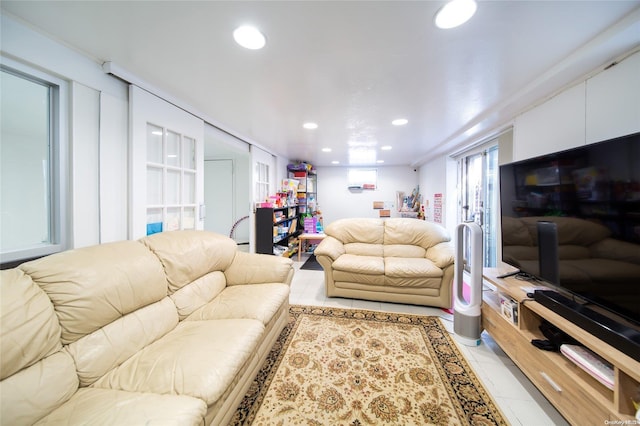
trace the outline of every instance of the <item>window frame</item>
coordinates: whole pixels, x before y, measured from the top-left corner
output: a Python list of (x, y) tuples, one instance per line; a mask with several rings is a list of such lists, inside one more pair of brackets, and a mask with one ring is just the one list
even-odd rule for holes
[[(479, 216), (472, 219), (481, 226), (483, 231), (483, 267), (494, 267), (498, 264), (499, 236), (497, 200), (499, 196), (499, 188), (497, 180), (497, 169), (499, 162), (498, 156), (500, 144), (498, 136), (472, 149), (463, 152), (455, 157), (458, 164), (458, 209), (457, 214), (459, 223), (471, 220), (469, 212), (474, 202), (479, 201)], [(468, 170), (469, 162), (474, 156), (480, 159), (482, 187), (480, 191), (481, 199), (477, 200), (472, 199), (468, 178)], [(489, 170), (488, 162), (493, 155), (495, 170)], [(465, 244), (466, 258), (470, 258), (468, 253), (469, 247), (465, 235)]]
[(49, 212), (50, 242), (18, 248), (5, 250), (0, 246), (0, 263), (3, 267), (10, 267), (28, 260), (62, 251), (68, 248), (69, 210), (68, 200), (70, 196), (69, 125), (69, 82), (47, 72), (0, 55), (0, 67), (2, 71), (49, 87), (49, 118), (50, 122), (49, 147), (49, 195), (50, 199)]

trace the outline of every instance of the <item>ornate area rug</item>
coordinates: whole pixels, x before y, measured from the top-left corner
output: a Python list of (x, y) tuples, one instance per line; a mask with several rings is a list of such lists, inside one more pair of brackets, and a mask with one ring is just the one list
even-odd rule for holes
[(507, 425), (499, 410), (474, 374), (437, 317), (429, 317), (356, 310), (291, 305), (289, 322), (231, 421), (231, 425), (428, 425)]

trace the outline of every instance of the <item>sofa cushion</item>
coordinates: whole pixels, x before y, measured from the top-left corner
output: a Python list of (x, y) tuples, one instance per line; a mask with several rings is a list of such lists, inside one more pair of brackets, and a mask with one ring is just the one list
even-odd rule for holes
[(178, 426), (203, 425), (207, 407), (203, 400), (187, 396), (177, 395), (161, 395), (145, 393), (135, 393), (108, 389), (84, 388), (79, 390), (68, 402), (38, 422), (37, 426), (66, 424), (101, 425), (173, 425)]
[(384, 259), (385, 267), (385, 275), (389, 277), (416, 278), (422, 277), (427, 278), (440, 278), (444, 275), (442, 269), (434, 265), (433, 262), (428, 259), (422, 258), (409, 258), (387, 257)]
[(2, 344), (0, 346), (0, 379), (4, 379), (22, 369), (60, 350), (62, 346), (60, 339), (61, 330), (51, 302), (45, 293), (22, 271), (18, 269), (0, 271), (0, 335)]
[(344, 244), (344, 249), (346, 254), (365, 256), (380, 257), (384, 257), (384, 246), (381, 244), (374, 244), (353, 242)]
[(233, 385), (233, 380), (257, 347), (265, 328), (260, 321), (245, 319), (230, 319), (210, 321), (183, 321), (172, 331), (161, 339), (146, 347), (122, 364), (94, 383), (94, 387), (124, 390), (134, 392), (147, 392), (165, 394), (187, 395), (201, 399), (209, 406), (218, 400), (228, 387)]
[(16, 373), (0, 382), (0, 420), (3, 425), (29, 425), (34, 423), (69, 400), (77, 390), (79, 385), (73, 359), (65, 351), (59, 351)]
[(345, 244), (350, 243), (354, 243), (383, 244), (384, 240), (384, 230), (385, 222), (381, 219), (372, 219), (364, 220), (357, 218), (346, 218), (333, 221), (325, 227), (325, 234), (333, 237)]
[(220, 271), (213, 271), (199, 278), (177, 290), (170, 296), (176, 306), (180, 320), (184, 319), (200, 308), (208, 303), (220, 294), (226, 287), (226, 278), (224, 273)]
[(141, 239), (140, 242), (148, 247), (160, 260), (164, 268), (169, 286), (169, 295), (184, 286), (212, 271), (225, 271), (233, 261), (237, 248), (236, 243), (231, 239), (223, 235), (205, 231), (182, 230), (158, 233)]
[(241, 318), (258, 320), (266, 326), (272, 319), (282, 304), (288, 302), (289, 292), (289, 285), (274, 283), (272, 284), (251, 284), (228, 287), (213, 300), (191, 314), (186, 320), (207, 320)]
[(451, 241), (446, 229), (438, 225), (428, 222), (420, 220), (408, 220), (405, 218), (390, 218), (385, 221), (384, 228), (384, 244), (387, 245), (401, 244), (418, 246), (426, 249), (440, 243)]
[(333, 270), (355, 273), (370, 275), (383, 275), (385, 271), (384, 258), (375, 256), (369, 256), (350, 254), (344, 254), (334, 261), (333, 266)]
[(420, 258), (425, 258), (426, 254), (426, 250), (422, 247), (413, 245), (399, 244), (395, 244), (391, 245), (384, 245), (384, 257)]
[(167, 294), (167, 283), (162, 266), (156, 257), (145, 246), (135, 241), (123, 241), (66, 251), (22, 264), (19, 268), (27, 273), (47, 294), (55, 306), (55, 311), (62, 329), (61, 338), (63, 344), (71, 343), (117, 319), (140, 308), (163, 299)]
[(142, 349), (168, 333), (175, 328), (178, 323), (178, 318), (175, 306), (168, 296), (160, 301), (128, 314), (68, 345), (67, 350), (74, 359), (81, 386), (89, 386), (105, 374), (122, 363)]

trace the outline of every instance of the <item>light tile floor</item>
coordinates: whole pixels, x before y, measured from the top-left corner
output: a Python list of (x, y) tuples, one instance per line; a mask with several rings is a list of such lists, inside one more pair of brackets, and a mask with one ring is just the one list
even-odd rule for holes
[[(492, 396), (509, 422), (513, 425), (535, 426), (556, 425), (569, 425), (564, 419), (526, 377), (487, 333), (483, 331), (481, 344), (476, 347), (461, 345), (456, 341), (457, 346), (464, 355), (487, 390)], [(453, 329), (452, 316), (438, 308), (340, 298), (330, 298), (325, 295), (323, 279), (323, 271), (302, 270), (300, 268), (308, 256), (304, 255), (299, 263), (294, 256), (295, 274), (291, 285), (290, 304), (362, 309), (424, 315), (439, 316), (447, 329), (451, 334)]]

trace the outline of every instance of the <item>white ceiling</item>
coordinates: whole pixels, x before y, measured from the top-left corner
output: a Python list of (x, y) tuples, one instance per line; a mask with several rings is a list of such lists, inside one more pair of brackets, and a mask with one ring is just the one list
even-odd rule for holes
[[(444, 31), (433, 26), (433, 16), (444, 1), (230, 1), (80, 1), (1, 1), (4, 11), (102, 63), (109, 61), (199, 111), (208, 121), (239, 137), (292, 160), (301, 159), (322, 166), (338, 159), (343, 166), (349, 164), (349, 149), (372, 148), (385, 165), (419, 165), (430, 159), (482, 139), (510, 123), (517, 113), (640, 44), (640, 1), (480, 1), (476, 15), (465, 26)], [(236, 46), (231, 35), (236, 26), (249, 23), (256, 26), (267, 36), (267, 47), (256, 52)], [(391, 126), (391, 120), (402, 117), (410, 121), (405, 127)], [(302, 129), (304, 121), (318, 122), (318, 130)], [(380, 151), (382, 145), (392, 145), (391, 151)], [(321, 151), (324, 146), (333, 149), (329, 154)]]

